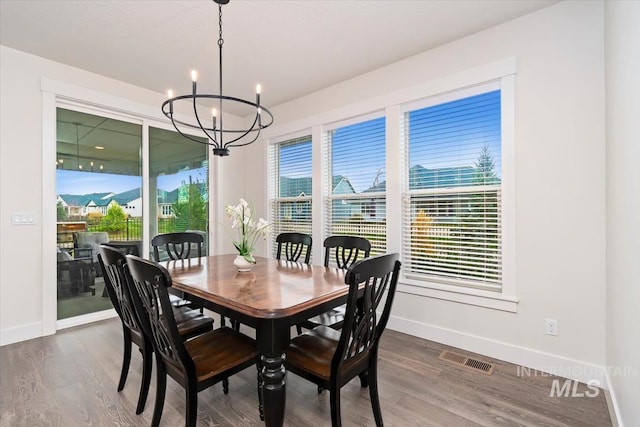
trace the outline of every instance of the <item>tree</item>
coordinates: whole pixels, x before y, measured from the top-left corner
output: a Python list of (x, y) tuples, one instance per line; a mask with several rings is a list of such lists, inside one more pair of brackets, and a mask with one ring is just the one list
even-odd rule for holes
[(208, 213), (208, 205), (202, 194), (200, 189), (202, 186), (197, 180), (194, 184), (191, 180), (189, 184), (182, 183), (187, 197), (179, 197), (177, 202), (173, 204), (172, 209), (176, 219), (176, 231), (195, 230), (200, 230), (204, 231), (207, 229)]
[(126, 218), (127, 216), (121, 206), (114, 202), (109, 208), (106, 215), (104, 216), (99, 228), (101, 232), (102, 231), (110, 232), (115, 233), (125, 230), (126, 226)]
[(411, 240), (412, 256), (429, 256), (434, 254), (434, 244), (432, 240), (433, 219), (425, 213), (424, 209), (420, 209), (417, 214), (411, 228)]
[(91, 230), (91, 227), (100, 227), (101, 224), (104, 217), (104, 215), (100, 212), (90, 212), (85, 217), (87, 224), (90, 228)]
[(67, 212), (64, 206), (63, 206), (62, 202), (58, 202), (57, 205), (57, 221), (60, 222), (66, 221), (68, 216)]
[(499, 183), (499, 178), (496, 176), (493, 156), (490, 151), (488, 146), (484, 145), (478, 158), (475, 163), (475, 183), (482, 185), (489, 185)]

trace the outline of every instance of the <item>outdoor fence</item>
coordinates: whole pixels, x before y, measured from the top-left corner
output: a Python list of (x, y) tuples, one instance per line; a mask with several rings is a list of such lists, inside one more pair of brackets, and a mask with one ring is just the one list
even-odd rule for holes
[[(87, 231), (91, 232), (102, 231), (107, 231), (109, 235), (110, 240), (121, 240), (125, 241), (132, 240), (142, 240), (142, 217), (128, 217), (121, 226), (116, 230), (104, 230), (101, 221), (87, 221)], [(199, 230), (206, 230), (206, 223), (197, 225), (190, 224), (184, 221), (180, 221), (175, 218), (158, 218), (157, 229), (158, 234), (183, 231), (196, 229)]]

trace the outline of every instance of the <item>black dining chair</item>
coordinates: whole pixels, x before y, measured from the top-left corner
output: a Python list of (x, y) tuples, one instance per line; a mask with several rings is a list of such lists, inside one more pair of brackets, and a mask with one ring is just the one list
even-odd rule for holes
[(202, 248), (204, 240), (202, 234), (191, 232), (176, 232), (172, 233), (160, 234), (153, 237), (151, 243), (153, 249), (154, 261), (159, 262), (168, 259), (174, 260), (185, 259), (202, 256)]
[(285, 363), (286, 369), (316, 384), (320, 388), (328, 389), (330, 393), (331, 421), (333, 427), (341, 426), (340, 389), (358, 375), (362, 387), (369, 387), (370, 399), (377, 427), (383, 425), (377, 382), (377, 365), (379, 340), (387, 324), (394, 297), (401, 265), (397, 254), (388, 254), (361, 260), (352, 265), (345, 275), (345, 283), (349, 286), (349, 290), (343, 327), (340, 331), (321, 325), (292, 339), (289, 347), (286, 351)]
[[(369, 240), (363, 237), (355, 236), (338, 235), (326, 238), (323, 244), (325, 249), (324, 262), (325, 267), (333, 265), (341, 269), (347, 269), (359, 259), (369, 258), (372, 245)], [(302, 328), (308, 329), (312, 329), (320, 325), (328, 325), (335, 329), (341, 328), (344, 320), (344, 315), (345, 305), (333, 309), (307, 320), (296, 326), (298, 334), (302, 333)]]
[[(201, 257), (204, 238), (202, 234), (193, 232), (175, 232), (173, 233), (167, 233), (154, 236), (151, 241), (151, 245), (153, 249), (153, 257), (156, 263), (167, 260), (175, 260), (188, 259), (194, 257)], [(175, 292), (170, 295), (173, 306), (187, 306), (191, 308), (198, 308), (202, 314), (204, 309), (195, 305), (189, 300), (184, 298), (184, 295), (179, 296), (180, 292)], [(221, 325), (225, 326), (225, 319), (221, 316)]]
[[(122, 367), (117, 390), (121, 391), (124, 387), (128, 374), (130, 364), (132, 343), (136, 344), (141, 351), (143, 363), (142, 382), (137, 405), (136, 413), (140, 414), (144, 409), (149, 388), (152, 366), (152, 361), (151, 357), (153, 349), (151, 341), (142, 329), (139, 316), (132, 301), (128, 272), (124, 255), (117, 249), (104, 245), (99, 246), (98, 262), (103, 273), (105, 287), (113, 305), (121, 321), (123, 333), (124, 347)], [(213, 325), (213, 319), (187, 307), (174, 307), (178, 333), (181, 339), (188, 339), (211, 330)]]
[[(260, 366), (258, 360), (258, 353), (255, 341), (247, 336), (228, 327), (221, 327), (184, 342), (179, 335), (172, 307), (167, 289), (171, 286), (171, 278), (166, 269), (159, 264), (128, 254), (126, 258), (133, 284), (132, 298), (137, 310), (146, 314), (141, 321), (144, 330), (150, 336), (156, 357), (157, 387), (155, 405), (152, 420), (152, 427), (158, 427), (162, 413), (166, 389), (166, 378), (167, 374), (185, 389), (186, 397), (186, 405), (185, 426), (195, 426), (197, 417), (197, 393), (221, 381), (224, 393), (228, 394), (228, 377), (252, 365)], [(261, 408), (261, 396), (259, 387), (259, 407)]]
[(309, 265), (312, 245), (312, 237), (308, 234), (293, 232), (283, 232), (276, 237), (277, 249), (276, 259), (283, 259), (297, 263), (303, 253), (304, 253), (304, 263)]
[(331, 236), (326, 238), (323, 244), (325, 249), (324, 266), (328, 267), (333, 264), (338, 268), (343, 269), (347, 269), (359, 259), (365, 258), (369, 257), (371, 249), (371, 244), (369, 240), (363, 237), (342, 235)]

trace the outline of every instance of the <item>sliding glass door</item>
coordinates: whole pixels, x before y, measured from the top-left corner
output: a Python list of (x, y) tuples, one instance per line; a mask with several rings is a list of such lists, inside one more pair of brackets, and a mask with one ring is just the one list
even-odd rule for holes
[[(154, 201), (150, 205), (150, 239), (159, 234), (174, 232), (190, 231), (202, 234), (204, 238), (203, 255), (208, 253), (209, 208), (209, 172), (207, 156), (208, 152), (206, 145), (196, 143), (185, 138), (176, 132), (149, 126), (149, 193), (156, 196)], [(202, 139), (203, 143), (207, 140)]]
[(58, 320), (92, 313), (113, 308), (104, 287), (104, 282), (97, 260), (99, 244), (110, 242), (132, 253), (140, 253), (143, 226), (141, 157), (142, 139), (142, 124), (61, 108), (57, 108), (56, 174), (57, 234), (57, 306)]
[[(57, 320), (67, 319), (112, 309), (97, 260), (100, 244), (107, 243), (126, 253), (131, 253), (152, 259), (152, 254), (146, 251), (151, 242), (142, 242), (146, 235), (151, 239), (156, 235), (171, 232), (190, 231), (202, 234), (204, 238), (203, 253), (209, 253), (209, 166), (207, 145), (190, 141), (174, 131), (151, 125), (142, 120), (129, 119), (91, 110), (57, 107), (56, 112), (56, 161), (57, 249)], [(143, 179), (143, 170), (148, 170), (148, 179)], [(148, 146), (148, 159), (142, 155)], [(150, 199), (148, 203), (143, 203), (146, 193)], [(148, 168), (143, 168), (143, 162), (148, 162)], [(89, 319), (70, 322), (76, 324)], [(148, 184), (148, 192), (143, 188)]]

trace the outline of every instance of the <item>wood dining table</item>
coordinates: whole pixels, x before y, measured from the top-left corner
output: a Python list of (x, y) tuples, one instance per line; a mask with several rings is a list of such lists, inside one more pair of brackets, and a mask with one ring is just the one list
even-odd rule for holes
[(286, 371), (284, 365), (284, 352), (290, 343), (291, 327), (309, 318), (346, 303), (348, 288), (344, 281), (344, 271), (336, 268), (296, 263), (260, 257), (256, 257), (256, 263), (250, 272), (239, 272), (232, 262), (236, 255), (216, 255), (205, 257), (163, 262), (172, 278), (174, 289), (186, 293), (186, 298), (211, 310), (255, 329), (256, 340), (262, 363), (262, 387), (265, 426), (283, 426), (286, 405)]

